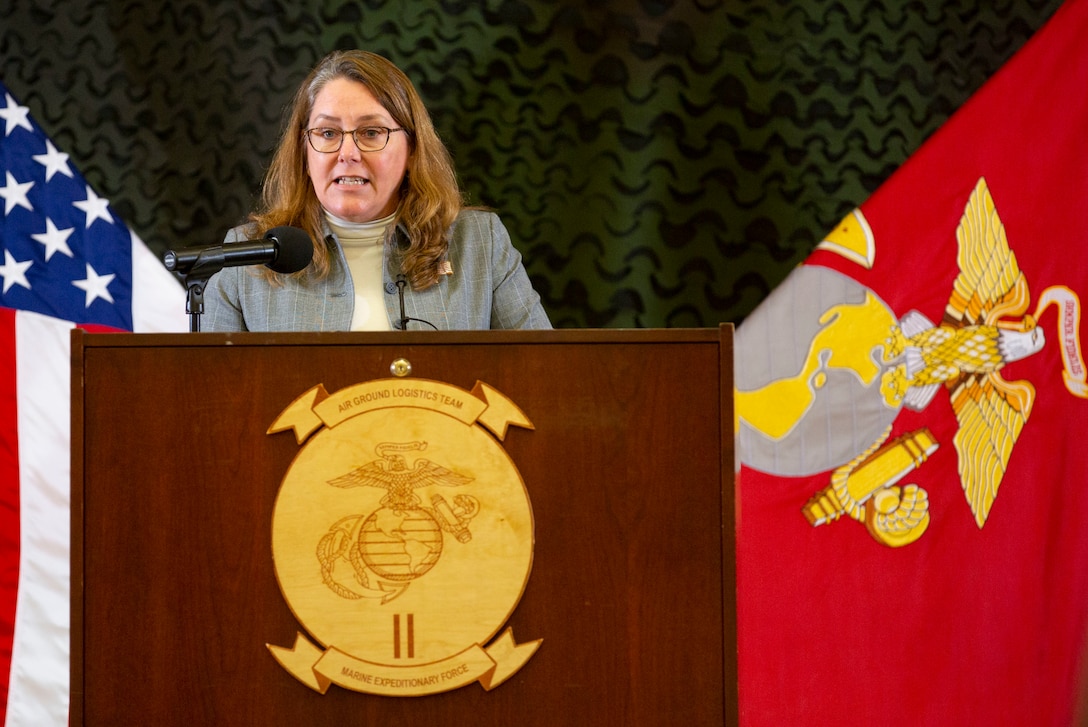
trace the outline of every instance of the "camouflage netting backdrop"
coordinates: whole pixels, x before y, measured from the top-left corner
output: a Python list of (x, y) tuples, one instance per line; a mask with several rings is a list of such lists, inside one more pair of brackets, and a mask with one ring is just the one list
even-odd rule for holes
[(154, 249), (219, 243), (225, 230), (243, 219), (254, 201), (289, 98), (312, 64), (332, 49), (358, 47), (385, 55), (404, 69), (417, 85), (452, 153), (469, 202), (495, 207), (508, 226), (556, 327), (698, 327), (741, 321), (840, 218), (862, 202), (1053, 14), (1060, 0), (959, 0), (846, 2), (834, 0), (582, 0), (577, 2), (416, 0), (241, 0), (237, 2), (134, 0), (9, 0), (0, 31), (1, 78), (116, 212)]

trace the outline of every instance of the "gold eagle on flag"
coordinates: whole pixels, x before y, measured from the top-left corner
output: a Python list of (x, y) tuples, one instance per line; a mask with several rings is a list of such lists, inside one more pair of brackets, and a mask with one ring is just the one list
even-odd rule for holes
[[(1059, 304), (1067, 340), (1062, 345), (1066, 388), (1078, 397), (1088, 396), (1079, 343), (1079, 298), (1065, 286), (1053, 286), (1044, 292), (1033, 315), (1026, 315), (1030, 301), (1027, 281), (1018, 265), (984, 178), (978, 179), (956, 231), (959, 273), (939, 326), (915, 310), (902, 317), (885, 342), (883, 360), (892, 365), (882, 376), (881, 391), (887, 404), (921, 411), (942, 386), (950, 391), (951, 403), (959, 426), (954, 438), (962, 489), (978, 527), (983, 528), (994, 503), (1015, 444), (1031, 412), (1037, 391), (1029, 381), (1006, 381), (1000, 373), (1005, 365), (1042, 350), (1046, 338), (1036, 323), (1042, 311), (1051, 304)], [(830, 486), (814, 496), (802, 510), (813, 526), (835, 521), (842, 513), (862, 522), (877, 541), (893, 547), (915, 542), (929, 525), (928, 495), (915, 484), (896, 486), (897, 481), (922, 464), (938, 445), (926, 428), (887, 441), (890, 427), (868, 450), (832, 473)]]
[(979, 180), (968, 202), (957, 230), (959, 272), (940, 326), (925, 325), (923, 316), (912, 311), (893, 332), (890, 354), (903, 353), (906, 359), (884, 382), (897, 394), (902, 392), (904, 405), (916, 410), (926, 406), (941, 384), (951, 390), (951, 402), (959, 427), (954, 439), (962, 488), (978, 527), (983, 527), (994, 502), (1015, 443), (1030, 415), (1036, 390), (1029, 381), (1006, 382), (999, 371), (1007, 364), (1042, 350), (1046, 339), (1032, 315), (1025, 316), (1030, 302), (1027, 282), (1017, 263), (984, 178)]

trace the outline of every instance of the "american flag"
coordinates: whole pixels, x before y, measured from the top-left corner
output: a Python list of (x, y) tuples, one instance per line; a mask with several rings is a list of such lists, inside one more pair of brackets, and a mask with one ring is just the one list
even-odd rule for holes
[(56, 147), (2, 83), (0, 85), (0, 252), (0, 469), (0, 716), (6, 725), (67, 725), (69, 695), (69, 591), (70, 396), (69, 331), (74, 326), (117, 331), (186, 331), (185, 292), (156, 258), (77, 171), (68, 155)]

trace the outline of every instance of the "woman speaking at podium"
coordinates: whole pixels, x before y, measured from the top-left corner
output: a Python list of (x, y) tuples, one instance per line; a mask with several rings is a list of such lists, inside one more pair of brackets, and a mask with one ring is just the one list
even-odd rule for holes
[(312, 70), (295, 95), (286, 126), (265, 177), (260, 208), (250, 215), (250, 223), (229, 231), (225, 243), (258, 238), (276, 227), (299, 227), (314, 242), (312, 257), (298, 272), (278, 273), (266, 266), (227, 267), (212, 276), (205, 292), (205, 331), (289, 331), (527, 329), (552, 328), (547, 315), (501, 220), (492, 212), (465, 207), (449, 153), (437, 135), (425, 106), (408, 77), (386, 58), (364, 51), (339, 51), (327, 56)]

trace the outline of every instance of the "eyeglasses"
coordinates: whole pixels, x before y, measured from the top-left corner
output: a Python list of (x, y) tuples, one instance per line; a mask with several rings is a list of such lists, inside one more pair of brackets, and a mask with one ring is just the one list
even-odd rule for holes
[(359, 150), (363, 152), (374, 152), (383, 150), (387, 146), (391, 132), (402, 131), (406, 132), (404, 128), (373, 127), (364, 127), (349, 131), (326, 127), (307, 129), (304, 133), (314, 150), (321, 153), (335, 153), (341, 149), (345, 135), (350, 134)]

